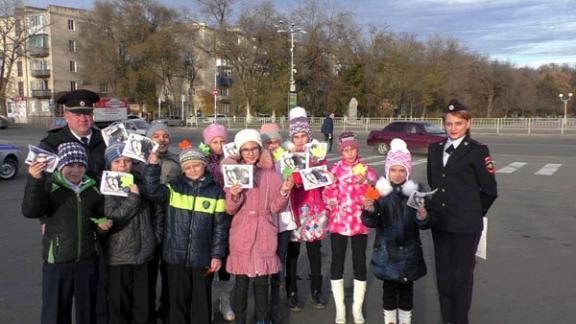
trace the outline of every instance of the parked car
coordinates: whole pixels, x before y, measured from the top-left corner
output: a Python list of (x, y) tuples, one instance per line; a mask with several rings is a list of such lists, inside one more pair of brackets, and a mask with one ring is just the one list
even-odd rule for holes
[(0, 115), (0, 129), (6, 129), (9, 125), (13, 123), (13, 120), (10, 118), (4, 115)]
[(6, 180), (13, 178), (17, 175), (19, 166), (19, 156), (20, 150), (18, 146), (10, 144), (0, 144), (0, 179)]
[(374, 130), (369, 133), (367, 140), (367, 145), (375, 147), (379, 154), (386, 155), (389, 149), (389, 145), (392, 139), (397, 138), (403, 139), (407, 144), (410, 151), (423, 153), (426, 152), (429, 144), (441, 140), (447, 136), (443, 130), (429, 122), (417, 121), (397, 121), (389, 124), (381, 130)]
[(142, 135), (146, 135), (146, 132), (149, 127), (149, 125), (145, 120), (141, 119), (130, 119), (128, 120), (124, 120), (123, 122), (128, 133), (136, 133)]
[(62, 128), (66, 126), (67, 124), (66, 120), (64, 118), (60, 117), (58, 117), (53, 120), (50, 125), (49, 130), (52, 130)]
[(138, 115), (131, 115), (133, 114), (129, 115), (128, 114), (127, 119), (144, 119)]
[(167, 116), (160, 119), (153, 121), (153, 123), (163, 123), (167, 125), (168, 126), (184, 126), (185, 122), (180, 116)]
[(223, 114), (216, 114), (216, 116), (213, 115), (215, 114), (211, 114), (204, 118), (203, 121), (204, 124), (211, 124), (216, 122), (221, 123), (225, 123), (227, 120), (228, 118), (229, 117)]

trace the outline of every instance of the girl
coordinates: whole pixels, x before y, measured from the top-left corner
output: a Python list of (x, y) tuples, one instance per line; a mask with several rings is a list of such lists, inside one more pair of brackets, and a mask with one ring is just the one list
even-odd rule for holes
[(254, 280), (254, 290), (255, 306), (257, 323), (265, 323), (268, 311), (269, 276), (278, 273), (280, 269), (280, 263), (277, 254), (277, 237), (278, 227), (272, 216), (286, 209), (289, 194), (293, 184), (290, 178), (283, 182), (274, 169), (274, 164), (270, 152), (262, 149), (262, 140), (257, 130), (245, 129), (236, 134), (235, 143), (240, 155), (225, 159), (222, 164), (245, 164), (253, 166), (253, 188), (244, 190), (239, 183), (226, 189), (226, 210), (232, 217), (229, 242), (230, 250), (227, 266), (227, 271), (236, 277), (235, 291), (235, 301), (236, 323), (246, 323), (246, 315), (249, 279)]
[(341, 155), (341, 160), (331, 166), (330, 171), (334, 178), (333, 184), (325, 188), (323, 194), (329, 210), (329, 222), (328, 229), (331, 234), (332, 257), (331, 268), (331, 283), (336, 309), (336, 323), (346, 323), (344, 296), (344, 284), (343, 275), (347, 244), (349, 236), (352, 246), (352, 253), (354, 273), (353, 313), (354, 323), (365, 323), (362, 311), (362, 307), (366, 290), (366, 249), (369, 230), (362, 223), (361, 216), (363, 208), (364, 195), (369, 183), (376, 182), (376, 174), (373, 168), (367, 166), (360, 158), (358, 152), (359, 144), (353, 132), (343, 132), (338, 139), (338, 149)]
[(385, 163), (385, 177), (380, 178), (376, 185), (380, 195), (377, 201), (366, 199), (364, 203), (364, 210), (362, 214), (362, 222), (368, 227), (377, 229), (371, 265), (375, 276), (383, 281), (383, 308), (385, 324), (396, 324), (397, 318), (400, 324), (411, 324), (411, 314), (413, 306), (413, 282), (426, 274), (426, 267), (423, 257), (419, 235), (419, 228), (425, 228), (428, 224), (427, 210), (422, 207), (417, 210), (407, 206), (408, 198), (412, 192), (418, 190), (418, 185), (409, 179), (412, 168), (411, 155), (404, 141), (400, 139), (393, 139)]

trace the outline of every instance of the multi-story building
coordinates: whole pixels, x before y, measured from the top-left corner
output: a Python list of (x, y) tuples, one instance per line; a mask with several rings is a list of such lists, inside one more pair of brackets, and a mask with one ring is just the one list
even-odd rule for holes
[(46, 9), (27, 6), (23, 8), (23, 13), (19, 17), (18, 28), (26, 28), (27, 39), (18, 60), (7, 90), (6, 97), (8, 113), (21, 122), (32, 116), (47, 116), (59, 113), (55, 111), (54, 99), (59, 93), (82, 88), (101, 93), (100, 84), (93, 84), (85, 73), (79, 58), (82, 53), (83, 49), (78, 46), (81, 29), (88, 13), (86, 10), (50, 5)]

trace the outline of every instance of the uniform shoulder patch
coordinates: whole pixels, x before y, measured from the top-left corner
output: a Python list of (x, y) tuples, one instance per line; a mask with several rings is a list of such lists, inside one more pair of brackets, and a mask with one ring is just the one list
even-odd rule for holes
[(495, 167), (494, 162), (491, 156), (488, 156), (484, 158), (484, 162), (486, 170), (489, 173), (495, 173)]

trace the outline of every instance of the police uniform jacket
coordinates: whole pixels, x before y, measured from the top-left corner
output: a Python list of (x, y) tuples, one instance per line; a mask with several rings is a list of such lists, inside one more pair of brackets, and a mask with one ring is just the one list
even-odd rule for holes
[(483, 227), (482, 217), (486, 215), (488, 210), (497, 197), (497, 186), (494, 173), (494, 165), (487, 146), (473, 140), (467, 135), (450, 156), (445, 166), (443, 164), (443, 156), (445, 148), (446, 139), (439, 142), (430, 144), (428, 151), (427, 171), (428, 183), (432, 189), (439, 189), (429, 203), (427, 207), (430, 215), (434, 221), (433, 229), (449, 232), (460, 233), (471, 233), (481, 231)]

